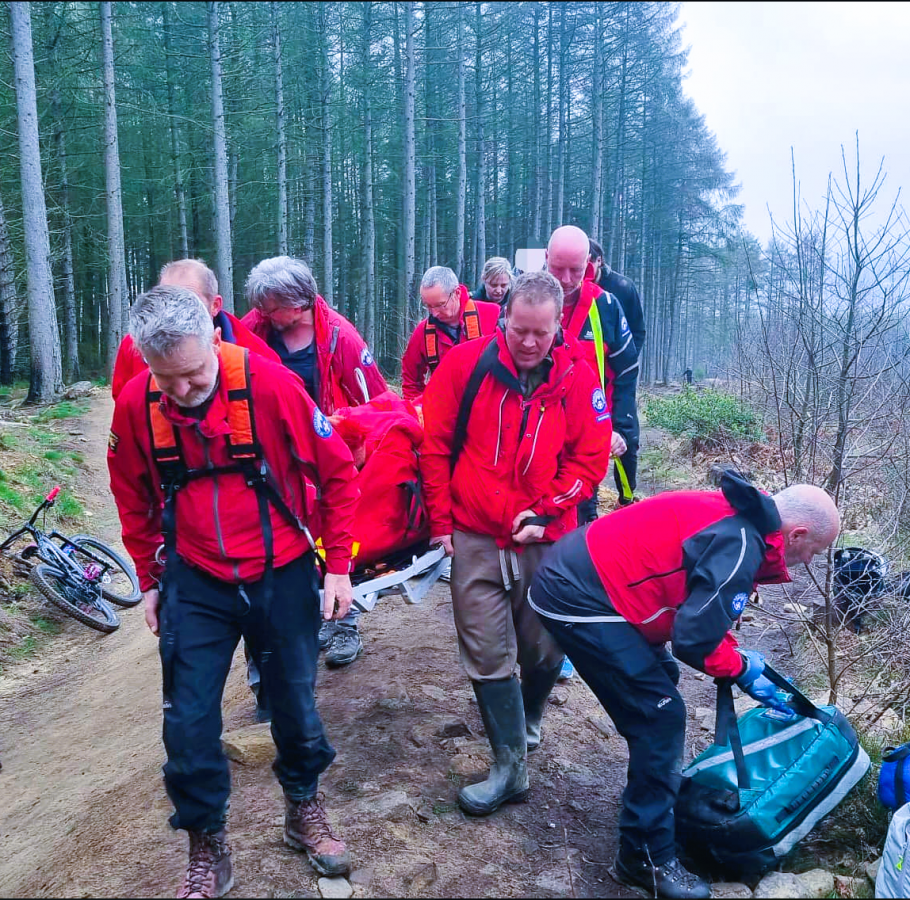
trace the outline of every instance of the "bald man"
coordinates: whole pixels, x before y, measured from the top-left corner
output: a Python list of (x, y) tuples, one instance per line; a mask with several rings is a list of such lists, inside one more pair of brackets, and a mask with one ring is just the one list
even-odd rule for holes
[(628, 780), (619, 821), (620, 841), (613, 875), (620, 883), (671, 898), (709, 898), (708, 883), (686, 871), (676, 858), (673, 815), (685, 738), (686, 708), (676, 686), (680, 675), (676, 659), (715, 678), (730, 678), (760, 703), (790, 713), (783, 696), (763, 674), (764, 658), (758, 653), (739, 649), (730, 628), (741, 615), (756, 584), (790, 582), (788, 566), (808, 562), (834, 542), (840, 526), (837, 508), (825, 491), (810, 485), (795, 485), (769, 497), (733, 472), (724, 473), (720, 491), (669, 491), (620, 510), (564, 537), (546, 555), (532, 582), (527, 601), (595, 694), (629, 746)]
[[(218, 291), (217, 279), (214, 273), (201, 259), (182, 259), (166, 263), (159, 275), (159, 285), (186, 288), (199, 297), (208, 309), (216, 328), (220, 329), (221, 340), (249, 349), (252, 352), (276, 362), (280, 361), (276, 352), (235, 317), (223, 309), (223, 301)], [(111, 381), (112, 395), (115, 401), (124, 387), (133, 376), (148, 370), (146, 362), (136, 347), (131, 337), (128, 333), (123, 339), (118, 350)]]
[[(635, 417), (635, 387), (638, 370), (638, 352), (621, 305), (615, 296), (603, 290), (593, 279), (593, 268), (589, 263), (590, 242), (585, 232), (576, 226), (563, 226), (553, 231), (546, 254), (547, 269), (560, 283), (564, 291), (563, 332), (582, 342), (589, 364), (600, 380), (603, 398), (597, 398), (598, 403), (604, 402), (604, 413), (612, 416), (611, 452), (615, 456), (622, 456), (633, 437)], [(596, 488), (594, 496), (579, 506), (579, 525), (596, 519)]]

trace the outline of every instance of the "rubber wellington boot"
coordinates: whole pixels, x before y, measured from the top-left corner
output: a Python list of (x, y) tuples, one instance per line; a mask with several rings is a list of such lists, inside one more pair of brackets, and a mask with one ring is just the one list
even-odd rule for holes
[(543, 669), (529, 670), (526, 676), (522, 671), (521, 686), (525, 715), (528, 753), (532, 752), (537, 749), (541, 741), (541, 724), (548, 698), (560, 674), (562, 663), (550, 670)]
[(521, 690), (518, 680), (514, 676), (508, 679), (486, 682), (472, 682), (494, 758), (487, 780), (464, 788), (459, 792), (458, 803), (466, 813), (476, 816), (488, 815), (505, 803), (523, 802), (527, 797), (529, 784), (527, 765), (526, 728)]

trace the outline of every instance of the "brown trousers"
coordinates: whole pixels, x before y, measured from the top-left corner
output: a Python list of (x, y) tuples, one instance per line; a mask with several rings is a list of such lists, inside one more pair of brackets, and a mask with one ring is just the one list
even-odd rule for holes
[(454, 554), (450, 581), (454, 616), (462, 663), (472, 681), (489, 681), (510, 678), (520, 663), (523, 675), (535, 669), (553, 670), (564, 656), (526, 600), (529, 586), (543, 554), (550, 544), (529, 544), (519, 554), (509, 550), (500, 550), (492, 537), (456, 531), (453, 535)]

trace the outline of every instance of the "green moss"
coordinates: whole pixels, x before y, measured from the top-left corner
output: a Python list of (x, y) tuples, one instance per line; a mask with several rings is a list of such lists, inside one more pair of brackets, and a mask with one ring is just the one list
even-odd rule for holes
[(44, 408), (36, 415), (36, 420), (43, 423), (55, 419), (62, 419), (80, 417), (86, 414), (89, 409), (89, 404), (86, 402), (63, 401)]
[(64, 452), (57, 450), (49, 450), (44, 453), (43, 458), (52, 461), (60, 460), (64, 458)]

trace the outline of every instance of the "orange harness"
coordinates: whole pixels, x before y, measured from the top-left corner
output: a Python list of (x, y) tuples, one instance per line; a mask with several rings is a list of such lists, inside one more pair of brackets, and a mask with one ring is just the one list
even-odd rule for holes
[[(227, 388), (230, 434), (226, 436), (229, 456), (245, 469), (262, 460), (262, 447), (256, 439), (252, 409), (248, 356), (248, 350), (222, 341), (221, 348), (221, 365)], [(165, 417), (160, 406), (162, 394), (153, 375), (150, 374), (147, 392), (147, 411), (153, 457), (162, 478), (162, 487), (166, 489), (165, 483), (171, 483), (175, 477), (186, 476), (186, 469), (177, 431)]]
[[(480, 316), (473, 299), (468, 298), (463, 316), (464, 332), (464, 341), (473, 340), (481, 336)], [(425, 327), (424, 336), (427, 361), (430, 371), (433, 372), (440, 362), (437, 327), (436, 325), (428, 321)]]

